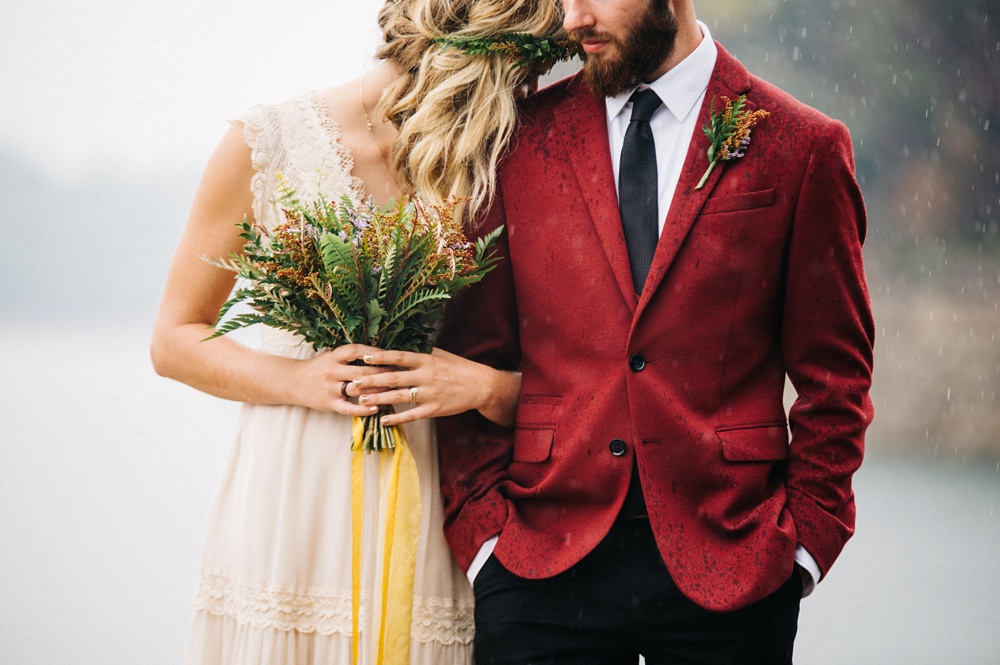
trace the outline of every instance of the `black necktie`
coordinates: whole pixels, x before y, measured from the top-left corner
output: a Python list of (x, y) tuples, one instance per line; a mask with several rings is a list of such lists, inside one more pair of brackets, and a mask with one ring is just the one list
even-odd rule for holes
[(652, 89), (644, 89), (636, 92), (629, 98), (633, 105), (630, 122), (625, 134), (621, 155), (619, 174), (619, 206), (628, 252), (635, 292), (641, 293), (655, 250), (658, 238), (658, 208), (657, 169), (654, 139), (649, 123), (650, 119), (662, 102)]

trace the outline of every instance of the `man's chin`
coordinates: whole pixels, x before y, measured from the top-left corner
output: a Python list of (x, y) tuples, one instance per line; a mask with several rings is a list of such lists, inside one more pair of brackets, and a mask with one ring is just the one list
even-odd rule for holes
[(620, 63), (605, 60), (592, 62), (588, 59), (584, 66), (583, 72), (585, 81), (593, 93), (601, 96), (612, 97), (631, 89), (637, 84), (635, 77), (625, 72)]

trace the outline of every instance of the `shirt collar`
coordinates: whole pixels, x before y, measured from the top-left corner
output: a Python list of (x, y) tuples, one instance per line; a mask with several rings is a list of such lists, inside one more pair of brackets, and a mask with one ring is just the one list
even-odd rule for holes
[(617, 117), (624, 109), (634, 91), (639, 88), (648, 87), (653, 89), (678, 121), (682, 121), (692, 110), (707, 89), (717, 58), (717, 48), (706, 25), (698, 20), (703, 37), (696, 49), (682, 61), (650, 84), (645, 84), (616, 96), (606, 98), (607, 113), (610, 119)]

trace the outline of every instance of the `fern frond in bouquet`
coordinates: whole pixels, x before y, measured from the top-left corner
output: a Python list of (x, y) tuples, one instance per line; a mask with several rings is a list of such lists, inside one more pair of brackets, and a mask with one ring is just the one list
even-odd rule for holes
[[(243, 280), (221, 309), (210, 339), (259, 323), (294, 333), (319, 350), (352, 342), (394, 350), (430, 352), (433, 335), (442, 320), (445, 304), (459, 290), (482, 279), (500, 258), (491, 250), (503, 228), (471, 243), (455, 218), (456, 200), (440, 206), (425, 206), (419, 198), (394, 200), (381, 209), (369, 200), (356, 207), (346, 195), (336, 204), (321, 196), (313, 203), (300, 202), (294, 190), (282, 189), (276, 201), (283, 220), (270, 232), (245, 220), (238, 227), (245, 242), (242, 252), (232, 252), (227, 258), (206, 260), (239, 276)], [(368, 451), (394, 447), (395, 430), (378, 425), (379, 414), (365, 417), (364, 449)], [(245, 302), (250, 311), (227, 318), (231, 308)]]

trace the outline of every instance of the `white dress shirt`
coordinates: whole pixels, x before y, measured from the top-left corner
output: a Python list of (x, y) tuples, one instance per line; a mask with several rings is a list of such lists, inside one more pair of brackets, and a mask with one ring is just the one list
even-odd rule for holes
[[(664, 104), (654, 112), (650, 120), (650, 127), (654, 137), (657, 167), (658, 191), (658, 228), (661, 233), (697, 123), (698, 117), (717, 58), (717, 48), (706, 26), (699, 22), (703, 35), (702, 41), (690, 55), (655, 81), (640, 85), (638, 89), (651, 88)], [(616, 190), (618, 185), (622, 147), (631, 116), (632, 105), (629, 99), (636, 89), (631, 89), (617, 96), (605, 98), (609, 139)]]
[[(654, 90), (664, 104), (650, 118), (650, 126), (654, 137), (657, 167), (659, 233), (662, 231), (689, 147), (695, 132), (698, 118), (716, 62), (718, 52), (707, 25), (698, 21), (704, 38), (693, 52), (658, 79), (616, 96), (605, 99), (611, 157), (617, 192), (622, 147), (626, 130), (630, 122), (632, 105), (629, 99), (635, 90), (648, 87)], [(810, 577), (803, 589), (803, 598), (812, 592), (821, 573), (815, 559), (799, 544), (795, 552), (795, 561), (809, 573)], [(483, 544), (465, 573), (472, 584), (494, 549), (499, 536), (494, 536)]]

